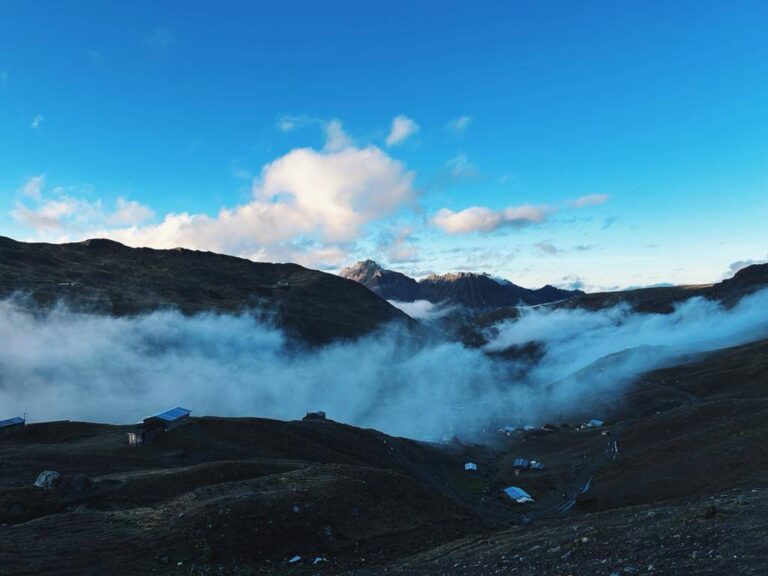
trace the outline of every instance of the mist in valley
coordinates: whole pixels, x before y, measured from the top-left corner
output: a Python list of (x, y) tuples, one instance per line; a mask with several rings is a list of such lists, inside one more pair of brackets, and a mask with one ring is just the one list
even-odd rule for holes
[[(19, 299), (0, 301), (0, 403), (2, 415), (30, 414), (30, 421), (66, 419), (128, 424), (175, 404), (192, 409), (194, 415), (239, 416), (297, 419), (310, 410), (325, 410), (331, 419), (358, 426), (375, 428), (391, 434), (436, 441), (456, 434), (464, 438), (477, 438), (488, 428), (502, 424), (543, 424), (548, 417), (567, 418), (574, 408), (587, 406), (608, 394), (620, 394), (640, 372), (670, 364), (685, 356), (768, 337), (768, 289), (744, 299), (732, 309), (698, 298), (685, 301), (670, 315), (633, 313), (626, 305), (595, 312), (542, 307), (525, 309), (519, 319), (498, 324), (492, 341), (483, 349), (471, 349), (443, 339), (417, 340), (404, 330), (392, 326), (353, 342), (341, 342), (321, 348), (295, 347), (279, 329), (247, 314), (236, 316), (205, 314), (186, 316), (172, 310), (119, 318), (78, 313), (59, 307), (44, 313), (30, 311)], [(538, 343), (542, 357), (534, 364), (505, 360), (497, 352), (533, 341)], [(618, 352), (624, 352), (598, 370), (587, 370), (593, 363)], [(439, 312), (424, 308), (435, 317)]]

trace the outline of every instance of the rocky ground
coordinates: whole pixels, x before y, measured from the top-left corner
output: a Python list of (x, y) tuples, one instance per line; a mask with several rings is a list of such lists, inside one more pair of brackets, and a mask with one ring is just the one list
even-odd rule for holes
[[(0, 440), (0, 574), (28, 575), (49, 574), (277, 574), (420, 575), (556, 574), (569, 575), (682, 574), (765, 575), (768, 552), (768, 405), (768, 341), (728, 349), (644, 375), (624, 400), (590, 408), (613, 414), (603, 427), (581, 428), (576, 420), (543, 429), (491, 432), (482, 445), (455, 440), (441, 445), (416, 442), (329, 421), (197, 418), (141, 447), (128, 447), (125, 427), (68, 422), (37, 424)], [(523, 487), (536, 502), (516, 505), (501, 490), (510, 485)], [(62, 479), (49, 490), (32, 485), (43, 470), (57, 470)], [(542, 461), (547, 470), (514, 472), (514, 460), (519, 457)], [(465, 472), (465, 461), (477, 462), (477, 472)]]

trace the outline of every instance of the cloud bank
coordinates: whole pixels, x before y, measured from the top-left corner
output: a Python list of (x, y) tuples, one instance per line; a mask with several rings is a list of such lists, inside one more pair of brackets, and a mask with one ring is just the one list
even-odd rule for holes
[[(509, 362), (453, 342), (412, 340), (386, 329), (355, 342), (340, 343), (317, 350), (303, 350), (287, 345), (282, 332), (249, 316), (200, 315), (186, 318), (174, 312), (158, 312), (129, 319), (72, 313), (60, 308), (46, 314), (31, 313), (13, 301), (0, 302), (0, 397), (0, 404), (9, 416), (28, 411), (34, 421), (64, 418), (129, 423), (171, 405), (186, 405), (198, 415), (253, 416), (293, 419), (301, 417), (306, 410), (324, 410), (339, 421), (415, 438), (477, 437), (500, 423), (543, 423), (550, 417), (565, 417), (575, 409), (592, 406), (610, 394), (620, 394), (640, 372), (671, 363), (687, 354), (707, 351), (768, 337), (768, 291), (762, 291), (727, 311), (715, 303), (693, 298), (668, 315), (634, 314), (624, 306), (596, 312), (539, 308), (526, 310), (519, 321), (498, 325), (498, 337), (486, 348), (490, 352), (533, 341), (540, 343), (544, 353), (538, 363)], [(583, 377), (575, 374), (604, 357), (621, 352), (606, 367)], [(410, 312), (429, 316), (435, 309), (415, 303)]]

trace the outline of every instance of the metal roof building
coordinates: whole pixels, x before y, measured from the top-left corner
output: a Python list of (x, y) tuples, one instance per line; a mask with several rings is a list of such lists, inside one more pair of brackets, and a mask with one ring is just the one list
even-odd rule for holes
[(175, 407), (144, 419), (145, 424), (146, 422), (154, 420), (160, 420), (166, 422), (175, 422), (183, 418), (187, 417), (191, 414), (191, 410), (180, 407)]
[(513, 463), (513, 467), (516, 468), (528, 468), (530, 464), (528, 460), (524, 458), (516, 458)]
[(15, 417), (8, 419), (4, 420), (0, 420), (0, 428), (7, 427), (26, 423), (24, 419), (20, 417)]
[(473, 462), (466, 462), (464, 466), (465, 471), (476, 471), (477, 469), (477, 464)]
[(15, 417), (8, 419), (4, 420), (0, 420), (0, 435), (9, 434), (25, 426), (25, 419), (21, 417)]
[(526, 492), (521, 488), (512, 486), (504, 489), (505, 494), (509, 497), (514, 500), (518, 503), (534, 502), (534, 499)]

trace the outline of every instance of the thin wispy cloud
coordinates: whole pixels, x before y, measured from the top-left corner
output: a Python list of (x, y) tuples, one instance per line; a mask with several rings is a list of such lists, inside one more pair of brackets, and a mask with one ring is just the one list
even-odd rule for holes
[(470, 161), (465, 154), (460, 154), (448, 161), (447, 165), (451, 178), (457, 180), (470, 179), (479, 176), (480, 171), (476, 165)]
[(39, 129), (45, 121), (45, 118), (40, 114), (38, 114), (33, 117), (30, 127), (35, 130)]
[(172, 35), (169, 28), (164, 26), (158, 27), (151, 30), (145, 38), (144, 41), (147, 46), (159, 51), (168, 51), (175, 43), (175, 39)]
[(20, 191), (23, 195), (35, 199), (40, 199), (45, 181), (45, 175), (32, 176), (25, 182)]
[(399, 115), (393, 119), (389, 135), (386, 140), (386, 145), (392, 147), (402, 143), (415, 133), (419, 131), (420, 128), (416, 122), (404, 115)]
[(454, 119), (447, 124), (447, 128), (453, 132), (460, 135), (465, 132), (472, 122), (472, 116), (464, 115)]
[(571, 206), (578, 208), (603, 204), (609, 199), (609, 194), (591, 194), (582, 196), (570, 202)]

